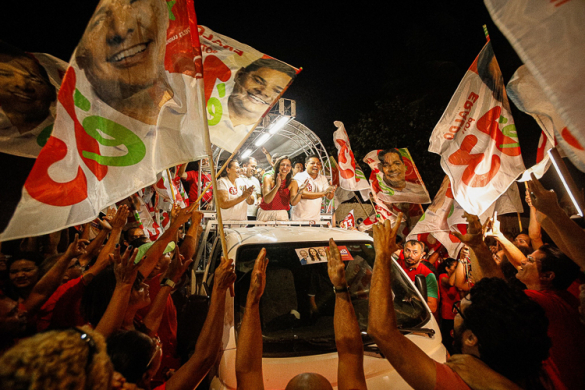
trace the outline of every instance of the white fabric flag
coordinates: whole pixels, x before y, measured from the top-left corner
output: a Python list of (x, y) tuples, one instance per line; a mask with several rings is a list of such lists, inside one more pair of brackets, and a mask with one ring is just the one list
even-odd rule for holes
[(489, 41), (484, 47), (466, 73), (443, 115), (431, 134), (429, 150), (441, 156), (441, 166), (450, 178), (455, 199), (461, 207), (470, 213), (481, 216), (525, 169), (514, 124), (505, 90), (502, 76)]
[(585, 112), (583, 105), (585, 94), (585, 35), (582, 30), (585, 23), (585, 2), (575, 0), (554, 0), (548, 1), (526, 0), (485, 0), (486, 7), (495, 23), (510, 42), (529, 71), (534, 77), (548, 100), (564, 124), (563, 126), (555, 124), (557, 141), (570, 159), (580, 170), (585, 171)]
[(356, 161), (353, 153), (351, 149), (349, 138), (342, 122), (335, 120), (334, 125), (338, 128), (333, 134), (333, 139), (338, 152), (338, 159), (339, 182), (340, 188), (350, 191), (359, 191), (363, 198), (367, 199), (370, 188), (370, 186), (363, 172)]
[[(193, 0), (180, 0), (173, 2), (136, 2), (120, 8), (117, 2), (101, 0), (79, 44), (74, 52), (59, 92), (53, 133), (41, 151), (23, 189), (22, 198), (10, 222), (0, 237), (4, 240), (40, 235), (93, 220), (102, 209), (155, 182), (157, 173), (172, 166), (204, 156), (204, 107), (203, 75)], [(117, 17), (136, 27), (130, 33), (120, 37), (112, 27)]]

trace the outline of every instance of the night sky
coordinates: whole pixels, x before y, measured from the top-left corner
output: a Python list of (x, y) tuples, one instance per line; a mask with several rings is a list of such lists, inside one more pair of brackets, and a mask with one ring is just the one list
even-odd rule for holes
[[(350, 6), (333, 6), (314, 1), (276, 2), (194, 2), (199, 23), (303, 70), (283, 97), (297, 100), (297, 119), (318, 134), (326, 146), (332, 146), (333, 120), (341, 120), (350, 129), (362, 114), (374, 109), (376, 101), (400, 95), (415, 99), (419, 95), (435, 95), (445, 106), (464, 74), (485, 43), (482, 25), (487, 24), (495, 53), (506, 83), (521, 64), (518, 56), (494, 24), (481, 1), (456, 0), (440, 1), (410, 0), (406, 2), (388, 2), (384, 5), (374, 6), (369, 2), (352, 2)], [(58, 2), (36, 1), (33, 6), (19, 2), (4, 3), (0, 26), (0, 38), (27, 51), (49, 53), (68, 61), (98, 1), (63, 0)], [(532, 118), (513, 110), (526, 166), (533, 165), (540, 130)]]

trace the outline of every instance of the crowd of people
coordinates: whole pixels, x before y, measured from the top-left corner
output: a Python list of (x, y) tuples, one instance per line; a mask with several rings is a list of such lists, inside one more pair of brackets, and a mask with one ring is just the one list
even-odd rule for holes
[[(466, 235), (455, 233), (465, 245), (456, 260), (439, 250), (430, 254), (422, 241), (406, 241), (403, 246), (397, 235), (402, 215), (392, 227), (389, 220), (373, 225), (375, 261), (369, 292), (368, 333), (390, 364), (412, 388), (585, 389), (585, 315), (583, 280), (585, 232), (559, 207), (555, 193), (547, 190), (533, 177), (526, 198), (532, 212), (528, 232), (511, 237), (501, 230), (497, 219), (481, 224), (477, 216), (465, 214), (469, 224)], [(191, 355), (179, 357), (177, 335), (180, 319), (176, 305), (180, 305), (186, 277), (200, 243), (202, 214), (194, 203), (185, 208), (173, 208), (169, 227), (153, 243), (139, 226), (128, 222), (131, 206), (123, 205), (80, 227), (66, 229), (44, 236), (3, 243), (0, 259), (0, 389), (35, 389), (192, 389), (198, 386), (220, 358), (227, 293), (236, 278), (233, 261), (223, 257), (215, 272), (210, 304)], [(288, 219), (289, 206), (291, 219), (309, 219), (319, 214), (322, 197), (332, 197), (334, 189), (321, 174), (321, 163), (317, 156), (306, 157), (305, 168), (294, 166), (288, 156), (279, 157), (260, 182), (255, 176), (257, 163), (252, 157), (241, 166), (233, 160), (218, 181), (218, 204), (224, 211), (226, 220), (242, 221), (255, 218)], [(307, 254), (327, 257), (329, 277), (335, 292), (334, 329), (338, 356), (338, 389), (366, 389), (363, 361), (363, 342), (345, 275), (346, 266), (333, 239), (326, 254)], [(443, 342), (452, 356), (446, 363), (435, 362), (397, 328), (392, 289), (391, 261), (396, 261), (414, 282), (418, 274), (426, 281), (427, 305), (440, 324)], [(237, 342), (236, 375), (239, 389), (262, 389), (262, 335), (259, 306), (266, 282), (267, 251), (261, 250), (256, 260)], [(290, 379), (287, 389), (327, 389), (333, 386), (319, 373), (305, 373)], [(178, 176), (194, 176), (178, 170)]]

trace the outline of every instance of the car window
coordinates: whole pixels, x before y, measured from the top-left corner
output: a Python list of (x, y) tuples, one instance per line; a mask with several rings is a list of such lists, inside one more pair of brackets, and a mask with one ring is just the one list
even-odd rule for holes
[[(327, 246), (328, 242), (318, 243), (270, 244), (260, 245), (244, 245), (239, 248), (236, 256), (235, 311), (236, 332), (238, 332), (243, 317), (251, 275), (256, 257), (262, 247), (266, 247), (269, 260), (265, 292), (260, 303), (260, 313), (265, 357), (297, 356), (324, 353), (336, 350), (333, 326), (335, 295), (327, 273), (326, 259), (318, 255), (317, 249)], [(347, 249), (346, 275), (353, 304), (365, 344), (374, 343), (367, 335), (369, 289), (374, 265), (375, 254), (372, 242), (338, 242), (338, 246)], [(398, 270), (398, 266), (393, 263), (393, 290), (398, 326), (404, 328), (418, 328), (429, 320), (430, 315), (412, 286)], [(309, 252), (314, 256), (301, 257)]]

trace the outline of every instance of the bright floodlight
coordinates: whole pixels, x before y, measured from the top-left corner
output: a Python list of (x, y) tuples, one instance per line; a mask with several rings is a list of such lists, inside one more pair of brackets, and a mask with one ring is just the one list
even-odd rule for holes
[(264, 133), (262, 136), (255, 141), (255, 146), (260, 146), (264, 144), (271, 136), (272, 135), (268, 133)]
[(252, 151), (251, 149), (246, 149), (248, 150), (244, 151), (241, 157), (243, 159), (244, 159), (251, 155)]
[(284, 125), (290, 121), (291, 117), (283, 116), (282, 116), (276, 120), (270, 127), (269, 132), (270, 134), (274, 134), (284, 127)]
[(564, 186), (572, 201), (572, 202), (576, 209), (580, 217), (583, 217), (584, 215), (575, 197), (572, 192), (570, 187), (562, 173), (560, 168), (556, 161), (555, 157), (552, 153), (552, 148), (548, 150), (548, 153), (553, 164)]

